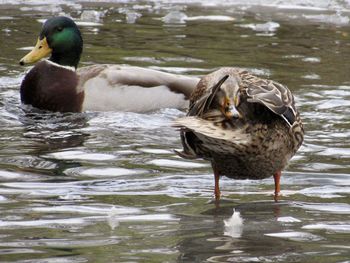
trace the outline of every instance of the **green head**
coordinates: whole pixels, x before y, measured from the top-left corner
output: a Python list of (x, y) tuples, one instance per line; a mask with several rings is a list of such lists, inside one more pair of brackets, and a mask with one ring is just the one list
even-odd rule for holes
[(50, 60), (61, 65), (77, 67), (82, 52), (83, 42), (80, 32), (73, 20), (67, 17), (60, 16), (48, 19), (44, 24), (40, 33), (38, 41), (33, 50), (23, 58), (21, 59), (20, 64), (23, 65), (29, 63), (33, 63), (44, 57), (45, 57), (51, 54)]

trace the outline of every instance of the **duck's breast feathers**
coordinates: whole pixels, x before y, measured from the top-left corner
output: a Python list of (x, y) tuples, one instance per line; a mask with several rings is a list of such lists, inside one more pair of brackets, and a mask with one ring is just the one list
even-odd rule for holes
[(30, 104), (35, 107), (45, 110), (67, 112), (79, 112), (81, 109), (83, 98), (83, 93), (77, 91), (78, 79), (74, 69), (70, 67), (65, 67), (45, 60), (38, 63), (29, 71), (23, 80), (21, 86), (21, 99), (24, 104)]

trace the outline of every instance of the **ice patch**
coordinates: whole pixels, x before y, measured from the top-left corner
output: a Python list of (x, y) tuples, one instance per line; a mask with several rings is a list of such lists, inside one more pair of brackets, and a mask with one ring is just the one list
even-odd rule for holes
[(180, 11), (172, 11), (170, 12), (162, 18), (162, 21), (167, 24), (183, 24), (185, 23), (187, 18), (188, 18), (186, 14)]
[(81, 13), (80, 18), (82, 21), (93, 22), (100, 22), (105, 15), (106, 15), (107, 11), (108, 10), (103, 11), (89, 10), (85, 10)]
[(120, 14), (125, 14), (125, 19), (128, 24), (134, 24), (137, 20), (138, 19), (142, 16), (142, 14), (132, 10), (130, 10), (127, 8), (119, 8), (118, 10)]

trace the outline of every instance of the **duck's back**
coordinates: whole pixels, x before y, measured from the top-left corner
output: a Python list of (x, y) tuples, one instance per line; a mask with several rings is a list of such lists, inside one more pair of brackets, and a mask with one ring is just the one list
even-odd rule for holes
[(29, 104), (37, 108), (45, 110), (64, 112), (80, 112), (82, 108), (82, 104), (84, 97), (84, 91), (77, 91), (78, 83), (78, 77), (74, 70), (67, 67), (63, 67), (54, 63), (46, 61), (41, 61), (34, 66), (27, 74), (22, 82), (20, 91), (21, 95), (21, 101), (25, 104)]

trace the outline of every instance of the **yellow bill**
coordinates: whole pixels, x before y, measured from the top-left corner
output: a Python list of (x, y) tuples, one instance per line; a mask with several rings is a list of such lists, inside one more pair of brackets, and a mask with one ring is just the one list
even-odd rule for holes
[(37, 62), (39, 60), (51, 54), (52, 50), (53, 49), (49, 48), (46, 38), (43, 38), (41, 41), (38, 37), (38, 40), (34, 48), (25, 56), (20, 60), (20, 65), (23, 65)]

